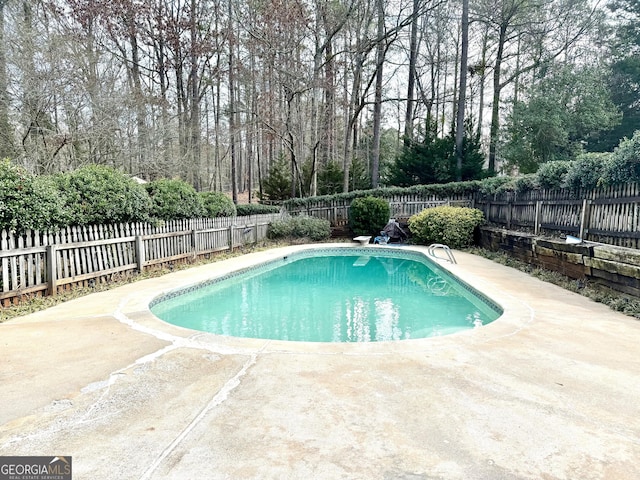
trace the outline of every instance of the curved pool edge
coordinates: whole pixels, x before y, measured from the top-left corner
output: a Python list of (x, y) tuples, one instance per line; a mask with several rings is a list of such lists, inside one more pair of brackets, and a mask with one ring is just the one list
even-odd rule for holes
[[(220, 351), (221, 353), (274, 352), (345, 354), (383, 354), (430, 350), (439, 347), (464, 343), (483, 343), (493, 339), (514, 334), (533, 320), (533, 309), (510, 295), (501, 293), (499, 288), (478, 275), (468, 265), (470, 259), (479, 258), (464, 252), (454, 251), (459, 263), (455, 264), (428, 256), (426, 247), (416, 246), (396, 246), (392, 248), (421, 252), (440, 267), (469, 285), (501, 307), (504, 313), (497, 319), (485, 326), (444, 336), (395, 341), (356, 343), (299, 342), (222, 336), (189, 329), (170, 324), (153, 315), (149, 306), (155, 298), (222, 276), (234, 271), (252, 267), (299, 251), (338, 247), (345, 248), (363, 248), (358, 244), (332, 243), (322, 243), (280, 247), (252, 253), (173, 273), (154, 279), (135, 293), (123, 299), (118, 308), (119, 319), (133, 328), (163, 339), (180, 343), (191, 342), (196, 346)], [(371, 245), (364, 248), (390, 248)]]

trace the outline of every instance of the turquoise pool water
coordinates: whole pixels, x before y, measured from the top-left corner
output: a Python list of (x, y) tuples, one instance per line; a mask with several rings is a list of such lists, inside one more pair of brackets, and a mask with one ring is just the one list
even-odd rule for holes
[(366, 247), (327, 249), (296, 254), (187, 289), (164, 296), (152, 302), (151, 311), (162, 320), (188, 328), (228, 336), (314, 342), (373, 342), (422, 338), (453, 333), (482, 326), (496, 319), (501, 313), (499, 307), (475, 294), (472, 289), (440, 268), (420, 253)]

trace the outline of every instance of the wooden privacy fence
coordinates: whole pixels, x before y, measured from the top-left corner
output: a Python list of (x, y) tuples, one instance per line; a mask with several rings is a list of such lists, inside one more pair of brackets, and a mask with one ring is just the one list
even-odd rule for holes
[(13, 298), (40, 292), (55, 296), (59, 288), (72, 284), (91, 284), (101, 277), (129, 271), (143, 271), (145, 267), (187, 258), (191, 258), (254, 243), (265, 238), (270, 221), (281, 218), (281, 214), (266, 214), (243, 217), (227, 217), (169, 221), (158, 227), (148, 223), (134, 223), (69, 227), (54, 233), (29, 231), (22, 235), (16, 235), (5, 230), (0, 231), (0, 258), (2, 269), (0, 280), (0, 302), (6, 306)]
[[(536, 190), (520, 194), (509, 192), (493, 195), (480, 194), (455, 196), (444, 198), (428, 195), (413, 194), (384, 197), (389, 203), (392, 217), (404, 221), (426, 208), (444, 205), (467, 206), (482, 210), (488, 223), (542, 235), (572, 234), (585, 240), (633, 248), (640, 248), (640, 184), (630, 183), (600, 189), (576, 191), (564, 190)], [(304, 214), (326, 219), (334, 226), (345, 226), (348, 222), (350, 199), (328, 199), (320, 198), (300, 206), (287, 207), (291, 215)]]
[[(406, 221), (411, 216), (420, 212), (426, 208), (444, 205), (469, 206), (474, 206), (474, 199), (469, 197), (462, 197), (440, 198), (433, 196), (429, 196), (425, 197), (418, 194), (412, 194), (408, 195), (399, 195), (384, 198), (388, 201), (390, 208), (390, 217), (402, 221)], [(303, 206), (299, 206), (289, 207), (288, 213), (292, 215), (298, 215), (302, 214), (320, 218), (327, 220), (334, 226), (343, 226), (348, 223), (349, 209), (352, 200), (338, 199), (327, 200), (321, 199), (317, 201), (311, 201)]]
[(538, 235), (544, 234), (563, 233), (571, 234), (585, 240), (632, 248), (640, 248), (640, 193), (638, 184), (627, 184), (603, 189), (574, 192), (562, 190), (529, 192), (518, 197), (511, 193), (491, 198), (477, 198), (474, 205), (483, 211), (488, 222), (493, 224), (502, 225), (509, 229), (518, 229), (528, 231)]

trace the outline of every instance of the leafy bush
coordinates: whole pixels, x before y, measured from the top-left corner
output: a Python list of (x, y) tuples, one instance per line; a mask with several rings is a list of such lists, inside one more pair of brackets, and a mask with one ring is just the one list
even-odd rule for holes
[(353, 199), (351, 203), (349, 211), (349, 225), (354, 234), (359, 235), (371, 235), (378, 234), (385, 226), (388, 223), (390, 215), (390, 208), (388, 202), (383, 199), (370, 196)]
[(559, 189), (565, 184), (565, 176), (570, 166), (571, 162), (558, 160), (559, 161), (551, 161), (541, 164), (536, 173), (538, 182), (541, 188), (546, 189)]
[(586, 189), (592, 189), (598, 186), (605, 171), (605, 167), (611, 160), (612, 154), (608, 152), (602, 153), (597, 153), (586, 153), (579, 155), (576, 161), (570, 163), (565, 177), (564, 184), (565, 187), (573, 190)]
[(28, 229), (37, 230), (49, 230), (65, 225), (70, 218), (63, 201), (54, 183), (47, 177), (35, 177), (22, 168), (13, 165), (7, 160), (0, 160), (0, 228), (21, 232)]
[(236, 208), (231, 198), (221, 192), (201, 192), (200, 195), (206, 212), (206, 216), (213, 218), (216, 217), (230, 217), (236, 215)]
[(428, 245), (432, 243), (443, 243), (455, 249), (472, 245), (474, 229), (483, 223), (484, 219), (483, 213), (479, 210), (465, 207), (458, 207), (442, 206), (426, 209), (409, 219), (409, 229), (413, 235), (413, 239), (419, 244)]
[(605, 166), (602, 177), (603, 183), (608, 185), (617, 183), (636, 182), (640, 182), (640, 129), (634, 133), (632, 138), (622, 140)]
[(327, 220), (312, 217), (302, 216), (296, 216), (281, 220), (277, 220), (270, 223), (267, 233), (268, 238), (272, 239), (289, 238), (308, 238), (314, 241), (319, 241), (328, 239), (331, 233), (330, 224)]
[(70, 214), (73, 224), (79, 225), (139, 221), (146, 221), (151, 204), (149, 197), (142, 186), (126, 175), (112, 168), (98, 165), (87, 165), (72, 172), (55, 175), (53, 180), (60, 191), (63, 199)]
[(179, 179), (160, 179), (144, 185), (151, 199), (152, 204), (151, 211), (152, 217), (162, 220), (168, 220), (188, 218), (198, 218), (205, 215), (205, 210), (202, 199), (191, 185)]
[(279, 206), (268, 205), (258, 204), (253, 203), (251, 204), (240, 204), (236, 205), (237, 216), (246, 216), (260, 214), (265, 214), (276, 213), (280, 212), (281, 207)]

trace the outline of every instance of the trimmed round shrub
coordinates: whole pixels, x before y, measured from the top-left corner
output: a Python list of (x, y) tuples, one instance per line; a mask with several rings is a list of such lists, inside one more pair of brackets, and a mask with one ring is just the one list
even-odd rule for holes
[(279, 213), (281, 208), (280, 206), (266, 205), (253, 203), (251, 204), (240, 204), (236, 205), (237, 216), (247, 216), (251, 215), (262, 214)]
[(599, 153), (593, 152), (580, 154), (575, 161), (571, 162), (565, 176), (564, 187), (574, 190), (585, 189), (592, 189), (597, 187), (601, 182), (601, 178), (604, 173), (606, 165), (611, 159), (613, 153), (607, 152)]
[(231, 217), (236, 215), (236, 208), (231, 198), (221, 192), (201, 192), (200, 195), (206, 212), (206, 216), (211, 218), (218, 217)]
[(434, 243), (441, 243), (453, 248), (461, 248), (473, 244), (474, 229), (484, 222), (484, 216), (481, 210), (465, 207), (441, 206), (427, 209), (409, 218), (409, 229), (413, 235), (413, 239), (417, 244), (428, 245)]
[(152, 201), (151, 213), (152, 217), (161, 220), (171, 220), (178, 219), (199, 218), (205, 216), (205, 210), (202, 199), (198, 194), (192, 185), (178, 179), (160, 179), (144, 185)]
[(381, 198), (370, 196), (364, 197), (356, 198), (351, 202), (349, 212), (349, 227), (355, 235), (377, 235), (385, 227), (389, 220), (390, 216), (390, 208), (388, 202)]
[(0, 228), (22, 233), (26, 230), (52, 230), (65, 225), (70, 217), (58, 190), (50, 177), (35, 177), (24, 169), (14, 165), (8, 160), (0, 160)]
[(273, 239), (296, 238), (308, 238), (314, 241), (320, 241), (328, 239), (331, 233), (330, 222), (326, 220), (313, 217), (303, 216), (297, 216), (271, 222), (268, 227), (267, 234), (268, 238)]
[(98, 165), (88, 165), (71, 172), (55, 175), (53, 178), (71, 215), (71, 223), (77, 225), (142, 221), (147, 221), (151, 202), (144, 188), (127, 175), (109, 167)]

